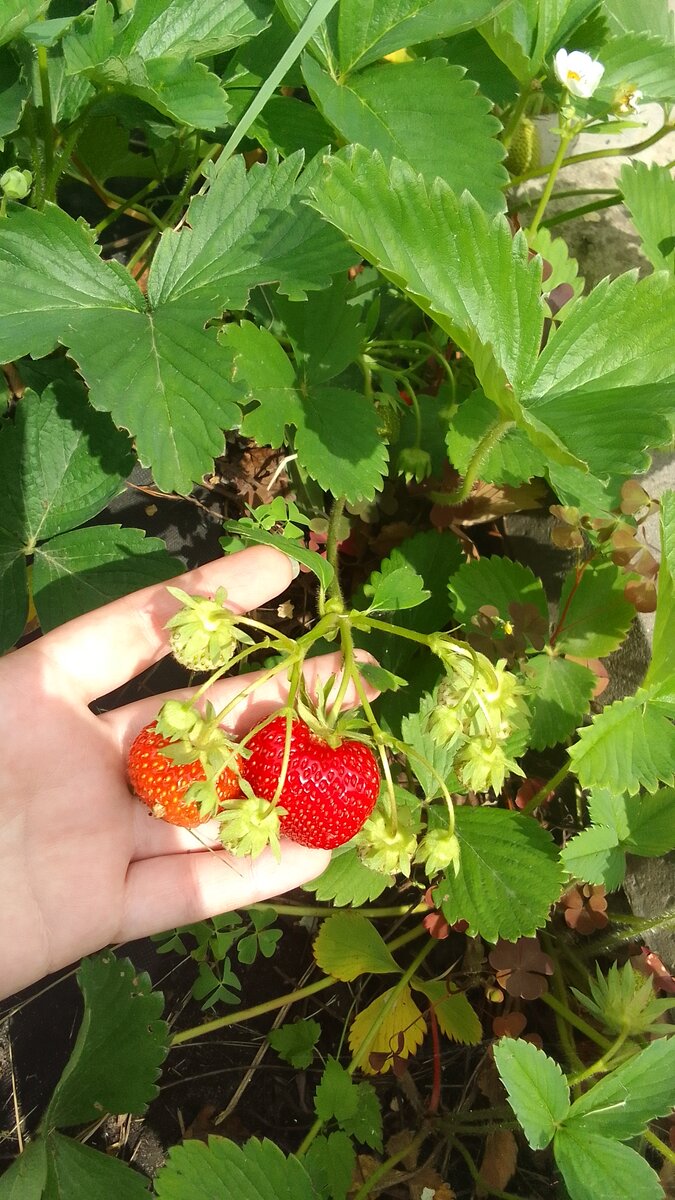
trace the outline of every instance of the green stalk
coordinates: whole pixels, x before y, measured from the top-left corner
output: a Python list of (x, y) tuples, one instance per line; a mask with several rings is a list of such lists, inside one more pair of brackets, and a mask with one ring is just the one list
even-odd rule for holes
[(569, 1024), (576, 1028), (590, 1040), (605, 1050), (611, 1045), (610, 1041), (603, 1036), (582, 1018), (573, 1013), (569, 1008), (550, 993), (546, 993), (540, 998), (542, 1002), (547, 1004), (555, 1013), (559, 1015)]
[(48, 198), (49, 182), (53, 167), (54, 155), (54, 134), (52, 122), (52, 104), (48, 68), (47, 47), (38, 45), (37, 54), (41, 98), (40, 119), (44, 152), (44, 189), (42, 193), (40, 206)]
[(333, 577), (327, 589), (329, 599), (335, 601), (340, 607), (340, 611), (344, 611), (344, 600), (339, 579), (338, 548), (338, 533), (346, 502), (344, 497), (338, 497), (334, 501), (329, 518), (326, 547), (326, 559), (333, 568)]
[(262, 85), (251, 103), (240, 119), (225, 146), (214, 169), (216, 173), (224, 163), (234, 152), (290, 68), (302, 52), (320, 25), (324, 21), (336, 4), (338, 0), (316, 0), (306, 19), (288, 48), (271, 73)]
[(545, 801), (549, 793), (556, 790), (559, 785), (567, 776), (570, 772), (571, 768), (571, 764), (567, 761), (552, 778), (541, 787), (521, 811), (522, 816), (530, 816), (538, 806)]
[(571, 130), (561, 136), (557, 153), (551, 165), (550, 173), (538, 204), (535, 214), (527, 231), (531, 237), (535, 234), (543, 217), (546, 207), (551, 196), (556, 179), (563, 162), (568, 145), (577, 131)]
[(615, 194), (613, 196), (556, 214), (542, 221), (542, 227), (551, 228), (589, 213), (608, 208), (623, 203), (623, 196)]
[(509, 118), (503, 129), (501, 140), (503, 147), (508, 151), (509, 147), (523, 116), (524, 116), (532, 95), (532, 81), (528, 81), (528, 83), (524, 85), (520, 95), (513, 108)]
[(402, 1160), (409, 1156), (414, 1157), (428, 1136), (430, 1131), (427, 1125), (423, 1124), (418, 1133), (412, 1141), (406, 1143), (376, 1168), (352, 1197), (352, 1200), (365, 1200), (380, 1180), (386, 1176), (388, 1172)]
[(511, 418), (500, 417), (486, 432), (480, 440), (469, 462), (461, 487), (453, 493), (432, 493), (431, 497), (435, 502), (450, 506), (460, 504), (468, 498), (485, 460), (490, 451), (515, 424)]
[[(261, 901), (248, 906), (247, 911), (256, 910), (272, 910), (279, 916), (318, 917), (327, 917), (333, 914), (335, 910), (330, 906), (279, 903), (270, 901)], [(350, 908), (348, 912), (366, 916), (371, 920), (396, 918), (424, 913), (428, 913), (429, 909), (425, 904), (413, 905), (401, 905), (376, 907), (370, 906)]]

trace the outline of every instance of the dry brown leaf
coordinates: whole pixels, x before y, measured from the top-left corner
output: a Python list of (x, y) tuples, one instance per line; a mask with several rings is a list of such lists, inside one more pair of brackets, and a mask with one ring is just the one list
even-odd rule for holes
[[(354, 1196), (362, 1186), (382, 1164), (374, 1155), (358, 1154), (352, 1180), (352, 1184), (348, 1196)], [(406, 1178), (406, 1173), (395, 1169), (390, 1169), (378, 1180), (377, 1185), (373, 1190), (373, 1195), (387, 1195), (387, 1190), (399, 1186)]]
[(513, 1133), (509, 1130), (495, 1130), (488, 1135), (486, 1142), (485, 1150), (479, 1171), (480, 1179), (476, 1189), (477, 1196), (487, 1196), (493, 1191), (503, 1191), (511, 1180), (515, 1171), (517, 1163), (517, 1144)]

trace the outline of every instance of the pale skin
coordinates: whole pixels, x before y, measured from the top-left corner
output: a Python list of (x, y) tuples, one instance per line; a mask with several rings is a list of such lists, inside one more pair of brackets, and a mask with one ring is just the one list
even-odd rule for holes
[[(0, 710), (5, 725), (0, 760), (0, 876), (3, 900), (0, 915), (0, 997), (10, 995), (44, 976), (110, 944), (121, 943), (277, 896), (318, 876), (328, 863), (329, 853), (284, 842), (279, 863), (268, 851), (252, 862), (212, 848), (217, 845), (214, 822), (195, 831), (177, 829), (155, 818), (129, 791), (125, 773), (126, 752), (139, 730), (154, 718), (165, 696), (148, 698), (96, 717), (87, 706), (161, 658), (167, 651), (166, 621), (179, 607), (163, 585), (149, 587), (77, 619), (0, 660)], [(229, 606), (239, 612), (249, 611), (283, 592), (293, 578), (290, 560), (271, 548), (257, 547), (207, 565), (170, 581), (190, 593), (212, 595), (220, 584), (227, 589)], [(287, 683), (282, 675), (259, 688), (230, 714), (226, 727), (238, 735), (284, 702)], [(312, 660), (304, 672), (309, 686), (339, 670), (339, 656), (330, 655)], [(249, 682), (251, 675), (217, 682), (210, 695), (221, 708)], [(347, 705), (356, 703), (353, 690), (344, 698)]]

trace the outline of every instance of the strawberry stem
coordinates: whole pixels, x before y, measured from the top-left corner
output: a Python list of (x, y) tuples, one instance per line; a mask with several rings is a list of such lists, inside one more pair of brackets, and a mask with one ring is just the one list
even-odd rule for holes
[(340, 607), (340, 611), (344, 611), (344, 599), (339, 578), (338, 547), (338, 537), (339, 527), (344, 513), (345, 497), (337, 497), (334, 502), (331, 511), (328, 524), (326, 548), (326, 559), (333, 568), (333, 577), (328, 586), (327, 593), (329, 599), (335, 601)]

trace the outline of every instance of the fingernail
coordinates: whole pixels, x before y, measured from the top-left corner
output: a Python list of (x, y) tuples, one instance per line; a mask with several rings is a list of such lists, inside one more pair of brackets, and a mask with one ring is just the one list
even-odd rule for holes
[(291, 566), (292, 578), (295, 579), (299, 576), (300, 570), (300, 563), (296, 560), (289, 557), (289, 561)]

